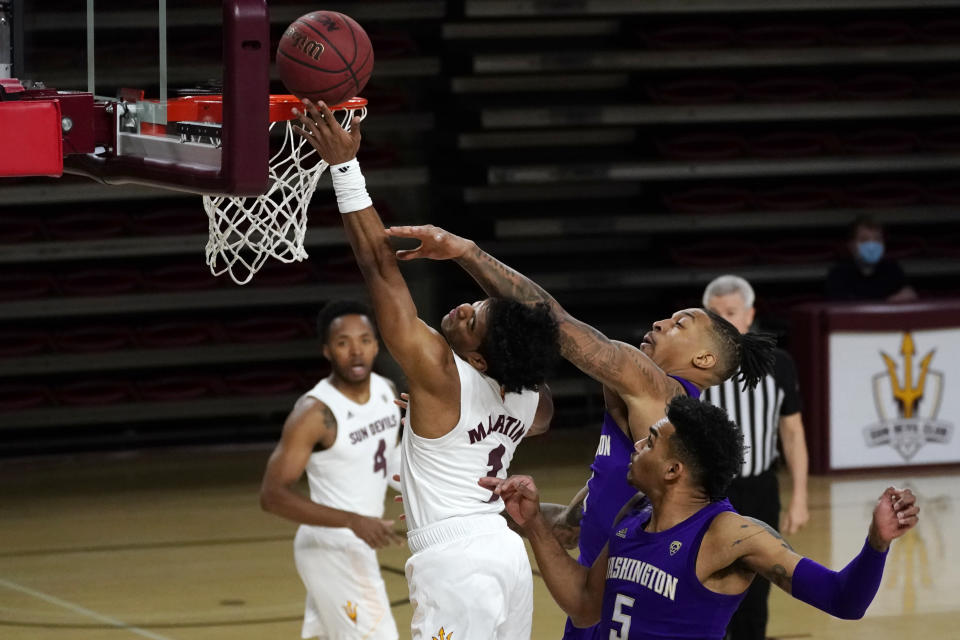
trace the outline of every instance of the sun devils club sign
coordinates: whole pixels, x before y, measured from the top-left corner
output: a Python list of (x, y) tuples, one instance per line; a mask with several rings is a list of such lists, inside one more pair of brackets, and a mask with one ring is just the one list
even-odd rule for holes
[(910, 333), (904, 333), (901, 344), (901, 361), (883, 351), (878, 352), (885, 369), (872, 377), (872, 388), (874, 403), (879, 420), (863, 428), (863, 434), (868, 447), (890, 446), (897, 451), (904, 461), (910, 461), (921, 448), (930, 444), (944, 445), (950, 442), (953, 434), (953, 424), (937, 418), (943, 399), (945, 375), (934, 368), (935, 348), (917, 359), (918, 350)]

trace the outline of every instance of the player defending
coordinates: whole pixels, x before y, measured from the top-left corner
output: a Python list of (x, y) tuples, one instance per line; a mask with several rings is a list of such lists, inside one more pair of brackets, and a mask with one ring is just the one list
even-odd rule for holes
[(471, 241), (431, 225), (415, 227), (394, 227), (388, 230), (390, 236), (418, 239), (421, 243), (416, 249), (397, 251), (398, 259), (426, 258), (440, 260), (454, 259), (490, 295), (513, 299), (528, 305), (548, 305), (559, 326), (561, 354), (585, 373), (600, 382), (621, 400), (607, 409), (631, 435), (634, 441), (646, 436), (648, 427), (662, 417), (665, 405), (676, 395), (698, 396), (703, 389), (717, 384), (739, 372), (738, 378), (752, 386), (772, 367), (775, 340), (767, 334), (741, 334), (732, 324), (713, 312), (700, 308), (679, 310), (669, 318), (655, 322), (638, 347), (611, 340), (596, 329), (572, 317), (553, 297), (531, 280), (490, 256)]
[(532, 618), (532, 576), (524, 544), (498, 514), (504, 509), (500, 499), (476, 485), (476, 476), (504, 477), (520, 439), (546, 429), (552, 414), (552, 402), (543, 382), (547, 370), (558, 356), (557, 327), (546, 305), (528, 306), (496, 297), (454, 308), (441, 320), (442, 335), (420, 320), (381, 221), (368, 195), (355, 157), (360, 141), (359, 120), (354, 120), (350, 134), (343, 130), (323, 103), (301, 116), (301, 132), (328, 163), (347, 234), (370, 293), (384, 342), (407, 376), (410, 397), (407, 429), (403, 434), (401, 476), (410, 550), (414, 553), (405, 566), (413, 610), (412, 638), (454, 637), (458, 640), (523, 640), (530, 637)]
[(742, 432), (719, 407), (679, 396), (669, 403), (666, 417), (650, 428), (650, 435), (638, 442), (629, 470), (630, 482), (642, 492), (624, 508), (610, 533), (607, 545), (589, 570), (576, 562), (562, 549), (540, 513), (537, 490), (531, 478), (517, 475), (506, 480), (482, 477), (479, 483), (501, 495), (511, 516), (526, 530), (545, 580), (556, 601), (579, 627), (599, 622), (603, 637), (624, 640), (690, 638), (719, 640), (750, 583), (758, 573), (794, 597), (835, 616), (850, 619), (860, 619), (878, 591), (890, 542), (917, 525), (919, 508), (911, 491), (888, 488), (879, 498), (863, 549), (842, 571), (834, 572), (794, 552), (776, 531), (761, 521), (739, 515), (721, 495), (743, 462)]
[[(392, 382), (371, 371), (380, 346), (369, 309), (357, 302), (338, 301), (329, 303), (317, 317), (323, 355), (330, 363), (332, 372), (298, 400), (284, 426), (281, 439), (267, 463), (261, 489), (261, 506), (266, 510), (301, 524), (294, 542), (295, 564), (307, 591), (302, 637), (395, 640), (399, 637), (374, 549), (403, 541), (392, 530), (393, 522), (382, 520), (386, 487), (398, 464), (400, 413), (394, 402), (397, 393)], [(293, 488), (306, 469), (311, 499), (305, 498)]]
[[(416, 249), (398, 252), (398, 258), (455, 259), (489, 294), (514, 298), (525, 303), (548, 303), (559, 324), (562, 355), (587, 374), (602, 383), (606, 407), (601, 435), (589, 482), (567, 508), (551, 504), (549, 518), (554, 530), (567, 546), (573, 546), (579, 529), (580, 563), (590, 567), (604, 545), (616, 514), (635, 492), (623, 476), (635, 441), (647, 436), (649, 426), (661, 418), (668, 402), (677, 395), (699, 396), (702, 390), (721, 382), (739, 371), (738, 378), (751, 387), (772, 368), (774, 340), (767, 334), (741, 335), (736, 327), (711, 311), (695, 308), (678, 311), (669, 318), (655, 322), (638, 349), (625, 343), (612, 341), (592, 327), (573, 318), (551, 296), (532, 281), (493, 258), (470, 241), (433, 226), (396, 227), (387, 231), (392, 236), (420, 239), (421, 245)], [(596, 630), (578, 630), (568, 621), (565, 640), (594, 638)]]

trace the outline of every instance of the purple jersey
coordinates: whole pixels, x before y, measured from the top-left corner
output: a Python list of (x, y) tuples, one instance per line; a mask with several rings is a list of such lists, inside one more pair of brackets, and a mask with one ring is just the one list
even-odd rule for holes
[(601, 623), (603, 638), (614, 637), (626, 640), (648, 640), (679, 639), (718, 640), (723, 638), (729, 621), (745, 594), (730, 595), (713, 592), (702, 584), (696, 574), (697, 555), (704, 535), (715, 517), (722, 512), (734, 511), (728, 500), (724, 499), (705, 506), (689, 518), (665, 531), (652, 533), (643, 530), (651, 517), (650, 505), (645, 500), (616, 524), (610, 537)]
[[(600, 441), (591, 468), (592, 474), (587, 483), (588, 493), (584, 501), (579, 540), (579, 552), (578, 563), (589, 568), (608, 541), (614, 520), (624, 506), (638, 491), (628, 483), (627, 475), (634, 444), (608, 413), (604, 412)], [(583, 629), (577, 628), (567, 619), (563, 640), (588, 640), (599, 637), (599, 625)], [(680, 382), (689, 396), (699, 398), (700, 390), (687, 380), (674, 376), (669, 376)]]

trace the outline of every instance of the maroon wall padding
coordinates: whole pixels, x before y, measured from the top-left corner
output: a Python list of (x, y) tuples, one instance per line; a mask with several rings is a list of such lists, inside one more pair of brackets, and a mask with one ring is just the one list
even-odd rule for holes
[(298, 317), (270, 316), (256, 317), (224, 324), (224, 332), (231, 342), (251, 343), (266, 342), (288, 341), (312, 337), (314, 334), (312, 326), (305, 319)]
[(130, 328), (107, 325), (87, 325), (58, 332), (54, 337), (54, 343), (58, 350), (66, 352), (93, 352), (120, 349), (128, 347), (134, 343), (134, 334)]
[(193, 322), (162, 322), (138, 328), (137, 334), (139, 342), (143, 347), (152, 348), (171, 348), (193, 346), (212, 342), (216, 340), (220, 331), (219, 325), (215, 323)]
[(687, 213), (726, 213), (740, 211), (748, 207), (751, 197), (751, 193), (745, 189), (729, 187), (698, 187), (666, 194), (662, 198), (665, 205), (672, 211)]
[(1, 383), (0, 388), (0, 411), (19, 411), (38, 407), (51, 403), (50, 391), (46, 386), (30, 384)]
[(47, 351), (50, 347), (50, 338), (47, 333), (37, 330), (14, 330), (0, 330), (0, 357), (16, 357), (33, 355)]
[(205, 397), (220, 395), (224, 392), (224, 386), (221, 380), (215, 376), (185, 375), (175, 375), (173, 376), (165, 376), (141, 382), (138, 386), (142, 400), (147, 401), (172, 402), (190, 400)]
[(680, 266), (695, 266), (714, 267), (742, 265), (754, 262), (757, 254), (757, 247), (751, 243), (740, 241), (707, 241), (696, 243), (686, 243), (682, 246), (671, 247), (670, 252), (674, 262)]
[(57, 288), (52, 277), (41, 273), (23, 273), (11, 274), (0, 274), (0, 301), (18, 300), (36, 298), (51, 295)]
[(59, 280), (60, 288), (65, 295), (86, 296), (101, 296), (131, 293), (139, 289), (141, 285), (141, 277), (138, 271), (132, 268), (126, 269), (115, 268), (111, 269), (88, 269), (79, 271), (62, 276)]
[(82, 240), (119, 237), (125, 233), (128, 222), (127, 215), (120, 213), (96, 212), (85, 212), (62, 215), (46, 220), (44, 226), (50, 238), (54, 240)]
[(61, 404), (83, 406), (98, 406), (109, 405), (132, 401), (137, 397), (132, 383), (120, 380), (104, 379), (86, 380), (65, 384), (56, 389), (55, 393), (56, 397)]
[(297, 371), (279, 370), (262, 370), (226, 375), (224, 379), (228, 387), (233, 393), (245, 395), (273, 395), (277, 394), (301, 392), (308, 386), (303, 379), (302, 375)]

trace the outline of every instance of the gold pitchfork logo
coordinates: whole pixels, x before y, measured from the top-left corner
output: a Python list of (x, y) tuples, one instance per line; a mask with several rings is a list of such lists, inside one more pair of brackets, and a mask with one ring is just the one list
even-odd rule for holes
[(873, 397), (879, 420), (862, 428), (867, 447), (890, 446), (898, 452), (905, 461), (911, 460), (918, 451), (927, 444), (948, 444), (951, 440), (954, 427), (952, 423), (938, 418), (944, 387), (944, 373), (930, 367), (936, 351), (932, 349), (916, 363), (917, 350), (912, 334), (906, 331), (902, 338), (900, 352), (903, 356), (902, 375), (898, 375), (898, 365), (894, 358), (882, 351), (878, 352), (887, 370), (872, 377)]
[(904, 371), (902, 383), (898, 377), (896, 362), (888, 354), (881, 352), (882, 357), (887, 368), (892, 388), (893, 395), (899, 405), (903, 418), (913, 418), (916, 410), (917, 402), (923, 397), (926, 380), (930, 364), (935, 353), (934, 349), (924, 356), (920, 363), (920, 370), (916, 384), (913, 383), (913, 357), (915, 353), (915, 346), (910, 332), (904, 334), (901, 346), (901, 353), (904, 357)]

